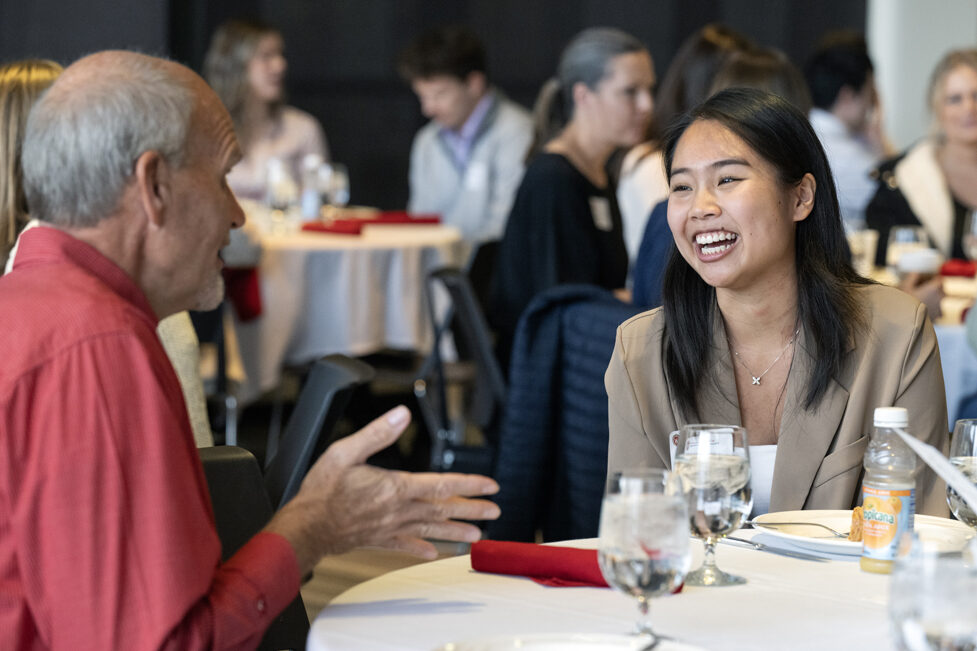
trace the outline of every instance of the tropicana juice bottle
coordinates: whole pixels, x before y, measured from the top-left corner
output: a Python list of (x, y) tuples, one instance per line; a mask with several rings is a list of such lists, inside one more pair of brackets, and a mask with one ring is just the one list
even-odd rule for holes
[(914, 453), (898, 436), (892, 428), (906, 429), (908, 422), (908, 412), (905, 408), (883, 407), (875, 409), (874, 416), (875, 429), (864, 457), (864, 473), (862, 499), (863, 515), (863, 549), (860, 565), (862, 570), (879, 573), (891, 573), (899, 542), (904, 532), (913, 531), (915, 511), (915, 472), (916, 458)]

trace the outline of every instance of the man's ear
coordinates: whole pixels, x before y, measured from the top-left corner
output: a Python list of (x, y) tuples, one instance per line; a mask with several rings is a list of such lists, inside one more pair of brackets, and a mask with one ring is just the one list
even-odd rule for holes
[(170, 199), (171, 170), (163, 157), (157, 151), (147, 151), (140, 155), (135, 162), (135, 179), (137, 200), (148, 220), (149, 224), (157, 227), (162, 226)]
[(481, 96), (487, 89), (487, 80), (485, 74), (479, 71), (472, 71), (466, 78), (465, 83), (470, 93), (477, 96)]

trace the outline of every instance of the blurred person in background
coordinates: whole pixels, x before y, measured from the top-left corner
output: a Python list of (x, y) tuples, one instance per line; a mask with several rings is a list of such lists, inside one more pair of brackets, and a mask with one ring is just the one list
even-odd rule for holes
[(556, 77), (545, 84), (535, 106), (536, 130), (532, 157), (517, 194), (497, 256), (489, 317), (499, 335), (498, 351), (501, 362), (506, 365), (519, 317), (534, 296), (546, 289), (560, 284), (583, 283), (624, 292), (628, 263), (614, 184), (606, 172), (606, 163), (615, 149), (634, 146), (644, 138), (653, 108), (654, 69), (650, 55), (641, 42), (625, 32), (609, 28), (591, 28), (580, 33), (567, 45), (561, 56)]
[(422, 114), (431, 121), (416, 134), (411, 148), (409, 173), (410, 189), (408, 208), (410, 212), (439, 214), (445, 223), (457, 227), (466, 241), (473, 245), (501, 238), (515, 193), (523, 176), (525, 156), (532, 138), (532, 119), (527, 111), (504, 96), (488, 79), (485, 48), (475, 33), (464, 26), (446, 26), (422, 34), (401, 53), (398, 64), (399, 72), (419, 98)]
[(625, 242), (630, 260), (635, 261), (649, 215), (656, 204), (667, 198), (668, 190), (657, 136), (677, 117), (706, 98), (716, 73), (731, 53), (754, 47), (749, 38), (722, 24), (710, 23), (697, 30), (683, 42), (662, 78), (655, 95), (654, 113), (644, 142), (629, 150), (622, 161), (617, 193), (623, 224)]
[(24, 131), (30, 109), (41, 93), (49, 87), (62, 71), (62, 67), (54, 61), (31, 59), (0, 65), (0, 257), (4, 265), (19, 233), (29, 220), (27, 203), (22, 182), (21, 151)]
[(977, 49), (961, 49), (949, 52), (939, 61), (930, 77), (927, 96), (933, 119), (931, 135), (922, 139), (899, 156), (880, 164), (876, 192), (866, 210), (867, 227), (879, 230), (877, 265), (885, 264), (887, 240), (890, 228), (897, 225), (924, 226), (933, 245), (947, 258), (968, 258), (962, 244), (964, 224), (969, 213), (977, 209)]
[(827, 34), (803, 68), (814, 106), (809, 115), (810, 122), (825, 149), (837, 188), (842, 218), (855, 229), (864, 227), (864, 210), (876, 190), (872, 173), (878, 163), (887, 153), (872, 62), (863, 35), (846, 31)]
[(269, 161), (280, 160), (296, 185), (301, 178), (302, 162), (307, 154), (315, 154), (328, 162), (329, 153), (325, 135), (319, 122), (309, 114), (286, 104), (285, 77), (287, 65), (282, 34), (271, 26), (256, 20), (234, 19), (221, 25), (214, 33), (204, 61), (204, 77), (220, 98), (231, 115), (244, 156), (228, 177), (228, 184), (239, 198), (262, 200), (266, 197)]

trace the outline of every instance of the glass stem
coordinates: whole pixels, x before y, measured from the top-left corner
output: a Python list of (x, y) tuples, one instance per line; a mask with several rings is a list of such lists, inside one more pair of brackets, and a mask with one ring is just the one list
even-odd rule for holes
[(636, 633), (639, 635), (648, 635), (653, 639), (656, 637), (652, 629), (649, 613), (650, 605), (650, 599), (643, 596), (638, 597), (639, 618), (636, 625)]
[(704, 551), (703, 568), (707, 570), (713, 570), (716, 568), (715, 555), (715, 549), (717, 542), (715, 539), (706, 539), (704, 547)]

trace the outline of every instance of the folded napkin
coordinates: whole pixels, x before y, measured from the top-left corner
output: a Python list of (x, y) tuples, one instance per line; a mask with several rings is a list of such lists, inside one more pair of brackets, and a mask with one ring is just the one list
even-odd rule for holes
[(946, 261), (942, 266), (940, 270), (940, 275), (947, 276), (953, 276), (974, 277), (977, 272), (977, 264), (973, 261), (954, 258)]
[(361, 235), (364, 220), (352, 219), (337, 219), (329, 222), (319, 222), (317, 221), (307, 222), (302, 225), (302, 230), (308, 232), (317, 232), (350, 235)]
[(608, 587), (597, 562), (597, 551), (564, 547), (511, 542), (483, 540), (473, 544), (471, 550), (471, 565), (474, 570), (491, 573), (526, 576), (543, 585), (552, 586), (583, 586)]
[(434, 214), (429, 214), (409, 213), (405, 211), (383, 211), (378, 216), (362, 220), (368, 223), (389, 224), (387, 223), (402, 224), (439, 224), (441, 221), (440, 215)]

